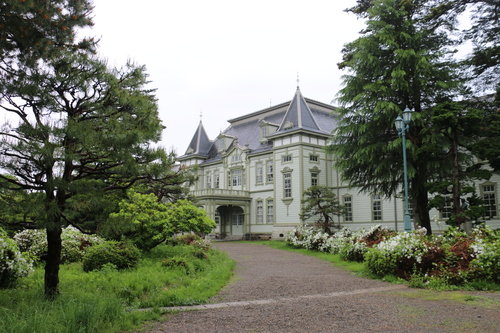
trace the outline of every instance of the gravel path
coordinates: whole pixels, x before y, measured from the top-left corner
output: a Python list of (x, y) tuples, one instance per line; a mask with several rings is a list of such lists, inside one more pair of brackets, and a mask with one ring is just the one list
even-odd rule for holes
[(434, 293), (357, 277), (331, 264), (312, 257), (286, 251), (272, 249), (264, 245), (221, 242), (214, 244), (215, 248), (226, 251), (237, 263), (234, 280), (206, 305), (191, 307), (177, 307), (181, 310), (193, 310), (165, 316), (164, 321), (146, 325), (145, 332), (201, 332), (205, 333), (218, 332), (406, 332), (489, 332), (500, 332), (500, 293), (475, 292), (468, 293), (470, 301), (464, 302), (453, 300), (454, 293), (440, 293), (439, 300), (431, 300)]

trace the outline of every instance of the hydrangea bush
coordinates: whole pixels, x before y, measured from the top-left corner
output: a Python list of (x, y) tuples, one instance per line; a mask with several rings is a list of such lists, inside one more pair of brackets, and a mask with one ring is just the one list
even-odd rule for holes
[(22, 253), (14, 240), (10, 238), (4, 230), (0, 227), (0, 288), (8, 288), (14, 286), (19, 278), (28, 276), (33, 270), (33, 262), (26, 253)]
[[(62, 240), (61, 262), (65, 263), (70, 262), (76, 262), (81, 261), (87, 250), (90, 246), (103, 243), (105, 240), (95, 235), (89, 235), (83, 234), (77, 229), (71, 226), (62, 229), (61, 241)], [(18, 233), (13, 237), (22, 252), (28, 252), (38, 259), (47, 253), (47, 243), (45, 230), (41, 229), (29, 229)]]

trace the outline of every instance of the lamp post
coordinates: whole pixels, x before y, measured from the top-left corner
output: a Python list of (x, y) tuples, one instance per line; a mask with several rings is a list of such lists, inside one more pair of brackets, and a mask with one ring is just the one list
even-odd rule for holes
[(407, 107), (403, 112), (403, 119), (400, 115), (396, 118), (395, 123), (396, 128), (400, 137), (402, 137), (403, 156), (404, 168), (404, 181), (405, 203), (404, 228), (405, 232), (410, 232), (412, 228), (411, 227), (411, 222), (409, 210), (408, 183), (407, 167), (406, 148), (406, 131), (410, 128), (409, 124), (411, 121), (413, 111)]

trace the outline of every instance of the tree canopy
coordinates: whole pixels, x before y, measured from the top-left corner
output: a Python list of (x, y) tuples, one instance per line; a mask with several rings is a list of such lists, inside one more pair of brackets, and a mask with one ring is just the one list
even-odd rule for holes
[[(416, 223), (431, 232), (428, 208), (428, 193), (434, 182), (446, 180), (457, 184), (458, 180), (467, 178), (466, 173), (474, 166), (473, 155), (490, 159), (490, 164), (495, 168), (500, 151), (494, 137), (499, 133), (496, 124), (498, 114), (497, 107), (474, 95), (470, 86), (473, 80), (466, 68), (473, 68), (477, 75), (498, 70), (491, 62), (484, 64), (489, 70), (483, 70), (479, 63), (471, 60), (460, 61), (454, 56), (456, 47), (467, 38), (472, 38), (476, 44), (474, 54), (494, 48), (499, 35), (492, 33), (499, 25), (492, 14), (498, 6), (497, 1), (395, 0), (359, 0), (355, 6), (346, 10), (366, 20), (366, 28), (360, 32), (361, 37), (345, 45), (343, 52), (343, 61), (337, 65), (347, 73), (343, 75), (344, 87), (338, 94), (340, 122), (327, 149), (336, 156), (335, 167), (342, 172), (343, 179), (364, 192), (379, 193), (387, 197), (396, 196), (401, 191), (403, 163), (400, 139), (394, 127), (394, 121), (405, 107), (415, 110), (407, 137), (408, 162), (411, 194)], [(472, 27), (469, 31), (457, 35), (459, 15), (471, 6), (476, 10)], [(490, 21), (483, 33), (480, 28), (484, 17)], [(456, 187), (455, 201), (459, 200), (460, 189)], [(484, 74), (487, 82), (496, 77)], [(481, 12), (489, 15), (477, 15)]]
[(333, 227), (335, 222), (333, 217), (342, 215), (344, 211), (344, 206), (341, 206), (336, 196), (329, 187), (316, 185), (310, 187), (303, 193), (304, 199), (301, 201), (303, 205), (301, 211), (300, 218), (304, 221), (312, 217), (317, 217), (317, 224), (321, 226), (326, 233), (331, 233), (331, 227)]
[[(164, 128), (158, 115), (158, 108), (154, 90), (149, 88), (145, 67), (130, 63), (120, 68), (113, 68), (94, 54), (95, 43), (87, 38), (76, 42), (75, 37), (77, 28), (91, 25), (91, 2), (72, 0), (45, 1), (28, 0), (1, 2), (0, 8), (0, 109), (7, 120), (0, 130), (0, 167), (4, 173), (0, 177), (3, 191), (19, 193), (11, 198), (25, 202), (27, 198), (36, 206), (21, 218), (18, 212), (12, 211), (8, 213), (9, 222), (31, 223), (33, 227), (46, 229), (48, 244), (45, 271), (45, 292), (50, 298), (58, 294), (59, 271), (62, 227), (69, 224), (82, 228), (82, 222), (88, 222), (89, 213), (97, 215), (104, 202), (118, 202), (120, 198), (104, 195), (114, 190), (125, 190), (133, 186), (138, 186), (157, 195), (172, 200), (187, 195), (180, 185), (193, 179), (186, 170), (177, 170), (174, 166), (175, 156), (157, 146)], [(87, 226), (95, 230), (98, 226), (94, 224)], [(101, 215), (98, 220), (105, 220)]]

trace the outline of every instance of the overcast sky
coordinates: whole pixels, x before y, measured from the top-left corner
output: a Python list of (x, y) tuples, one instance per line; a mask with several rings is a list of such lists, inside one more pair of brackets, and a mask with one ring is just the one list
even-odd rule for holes
[(356, 0), (250, 0), (95, 0), (94, 18), (95, 26), (86, 35), (100, 38), (100, 54), (109, 60), (110, 65), (120, 67), (129, 59), (146, 66), (152, 82), (150, 87), (157, 89), (156, 95), (159, 101), (160, 116), (166, 128), (161, 145), (169, 150), (174, 148), (180, 156), (184, 153), (199, 123), (201, 113), (204, 126), (210, 139), (215, 139), (228, 125), (228, 120), (290, 100), (295, 93), (298, 72), (301, 92), (306, 97), (325, 103), (331, 103), (341, 86), (341, 74), (336, 65), (341, 59), (341, 50), (344, 44), (356, 39), (364, 24), (353, 15), (343, 12), (344, 8), (352, 7)]

